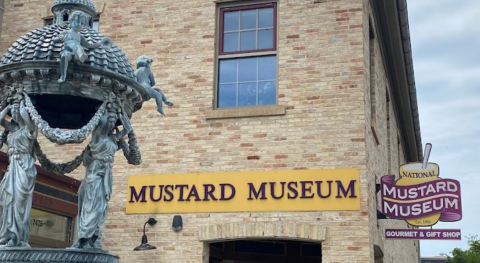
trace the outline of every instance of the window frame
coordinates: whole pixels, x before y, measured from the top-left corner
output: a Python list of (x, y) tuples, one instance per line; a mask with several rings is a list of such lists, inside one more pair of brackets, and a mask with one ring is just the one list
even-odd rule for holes
[[(68, 240), (61, 240), (49, 238), (45, 236), (30, 234), (31, 238), (33, 236), (37, 238), (38, 239), (44, 239), (49, 240), (56, 243), (65, 244), (69, 244), (70, 246), (73, 244), (75, 229), (75, 222), (78, 215), (74, 215), (66, 213), (61, 211), (57, 211), (53, 209), (48, 209), (41, 207), (37, 205), (32, 205), (32, 210), (35, 209), (39, 211), (50, 213), (54, 215), (57, 215), (62, 217), (66, 217), (68, 220), (68, 222), (66, 230), (66, 239)], [(32, 220), (32, 216), (31, 215), (30, 221)]]
[[(278, 22), (277, 17), (277, 2), (266, 2), (268, 3), (255, 4), (251, 4), (242, 6), (224, 7), (220, 7), (218, 27), (219, 28), (218, 35), (218, 39), (219, 43), (218, 48), (218, 56), (227, 55), (234, 55), (248, 53), (253, 53), (273, 51), (277, 51), (277, 26)], [(224, 38), (223, 34), (224, 30), (224, 14), (227, 12), (243, 11), (260, 9), (265, 8), (269, 8), (273, 6), (273, 47), (265, 49), (258, 49), (241, 51), (235, 51), (225, 52), (223, 51), (224, 43)]]
[[(214, 87), (213, 110), (230, 110), (241, 109), (262, 108), (276, 106), (278, 105), (278, 41), (278, 1), (260, 1), (241, 3), (222, 3), (217, 5), (216, 33), (215, 38), (216, 46), (215, 50), (214, 75)], [(219, 92), (220, 84), (219, 80), (220, 74), (220, 61), (226, 59), (237, 59), (253, 57), (262, 57), (264, 56), (275, 56), (276, 64), (276, 69), (275, 73), (276, 77), (275, 103), (267, 105), (242, 106), (224, 107), (218, 107)], [(266, 49), (260, 49), (240, 51), (223, 52), (223, 44), (224, 38), (223, 34), (224, 26), (224, 13), (230, 12), (260, 9), (263, 8), (273, 8), (273, 47)], [(278, 115), (278, 113), (283, 111), (275, 110), (273, 115)], [(249, 115), (247, 109), (245, 115)]]

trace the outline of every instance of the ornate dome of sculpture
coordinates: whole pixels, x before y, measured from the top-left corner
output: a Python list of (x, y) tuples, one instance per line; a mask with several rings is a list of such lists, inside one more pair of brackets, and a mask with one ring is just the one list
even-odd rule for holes
[(95, 7), (91, 1), (89, 0), (55, 0), (55, 1), (52, 5), (51, 9), (53, 14), (55, 14), (59, 11), (66, 10), (81, 10), (85, 12), (91, 16), (92, 17), (96, 15), (96, 11)]
[(133, 67), (123, 52), (109, 39), (90, 28), (92, 18), (96, 16), (95, 8), (89, 0), (56, 0), (51, 8), (55, 18), (55, 24), (33, 30), (21, 37), (11, 46), (0, 60), (0, 94), (5, 93), (7, 87), (18, 83), (23, 85), (43, 118), (53, 127), (72, 129), (78, 129), (90, 120), (105, 99), (112, 93), (124, 102), (122, 106), (125, 114), (130, 117), (134, 111), (139, 110), (147, 96), (144, 88), (136, 80)]
[(52, 9), (56, 8), (56, 7), (64, 5), (73, 4), (78, 5), (85, 6), (94, 11), (95, 11), (95, 7), (91, 1), (89, 0), (55, 0), (53, 4), (52, 5)]
[[(63, 43), (54, 43), (53, 39), (63, 32), (69, 29), (69, 24), (52, 25), (33, 30), (20, 38), (9, 48), (0, 61), (0, 67), (14, 63), (30, 61), (57, 61), (60, 57), (60, 53), (62, 50)], [(130, 62), (123, 52), (113, 43), (112, 46), (107, 50), (101, 47), (96, 49), (86, 50), (88, 57), (84, 64), (104, 70), (106, 70), (120, 74), (132, 79), (134, 79), (134, 71)], [(100, 41), (104, 36), (91, 29), (86, 28), (80, 32), (89, 42), (94, 43)]]

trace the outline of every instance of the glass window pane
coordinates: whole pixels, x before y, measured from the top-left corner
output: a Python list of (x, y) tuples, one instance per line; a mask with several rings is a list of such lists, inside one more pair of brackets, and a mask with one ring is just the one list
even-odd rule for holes
[(250, 10), (246, 11), (242, 11), (241, 14), (241, 28), (242, 30), (249, 29), (255, 29), (257, 26), (257, 20), (256, 22), (257, 16), (257, 10)]
[(258, 33), (258, 49), (269, 49), (273, 48), (273, 29), (269, 29), (267, 30), (259, 30)]
[(223, 85), (219, 85), (218, 100), (218, 106), (219, 108), (226, 107), (235, 107), (236, 105), (236, 95), (237, 93), (236, 84), (225, 84)]
[(238, 106), (253, 106), (257, 105), (256, 102), (256, 94), (257, 84), (258, 83), (255, 82), (251, 83), (240, 83), (239, 86), (238, 102)]
[(238, 30), (239, 24), (239, 13), (238, 11), (236, 12), (225, 12), (224, 15), (224, 31), (231, 31)]
[(258, 104), (261, 105), (267, 105), (276, 104), (276, 82), (274, 81), (270, 81), (268, 82), (259, 82), (258, 85), (259, 89), (258, 94)]
[(230, 59), (226, 60), (220, 60), (219, 71), (219, 82), (220, 84), (227, 83), (237, 82), (237, 59)]
[(99, 21), (93, 21), (92, 28), (94, 30), (97, 32), (99, 32)]
[(64, 216), (32, 208), (30, 220), (31, 224), (30, 234), (36, 236), (49, 238), (51, 239), (69, 242), (69, 237), (71, 222), (72, 218)]
[(259, 57), (258, 60), (258, 72), (259, 70), (258, 79), (261, 80), (276, 80), (277, 69), (277, 65), (276, 56), (266, 56), (264, 57)]
[(246, 58), (242, 59), (238, 59), (238, 80), (239, 82), (252, 81), (257, 81), (257, 58)]
[(259, 9), (259, 28), (264, 28), (273, 27), (273, 8), (267, 8), (263, 9)]
[(245, 32), (241, 32), (241, 49), (239, 50), (252, 50), (256, 49), (256, 35), (255, 31), (249, 31)]
[(238, 51), (238, 33), (225, 33), (224, 36), (223, 51), (226, 52)]

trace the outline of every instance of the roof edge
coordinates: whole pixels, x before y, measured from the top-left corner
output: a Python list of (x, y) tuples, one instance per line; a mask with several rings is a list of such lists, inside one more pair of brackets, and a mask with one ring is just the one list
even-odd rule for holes
[(420, 128), (419, 116), (413, 66), (406, 0), (380, 1), (370, 0), (373, 9), (375, 14), (378, 32), (381, 37), (381, 44), (385, 58), (387, 70), (392, 87), (392, 101), (398, 120), (402, 143), (405, 148), (405, 156), (407, 162), (415, 162), (423, 160), (423, 151)]
[(417, 143), (417, 151), (420, 161), (423, 161), (423, 146), (421, 137), (421, 133), (419, 115), (417, 98), (415, 81), (412, 52), (410, 36), (409, 27), (408, 15), (407, 4), (406, 0), (398, 0), (398, 9), (400, 20), (401, 33), (404, 40), (403, 45), (404, 54), (405, 58), (405, 63), (407, 70), (407, 77), (409, 85), (410, 96), (411, 100), (411, 106), (413, 118), (413, 122), (415, 133), (415, 139)]

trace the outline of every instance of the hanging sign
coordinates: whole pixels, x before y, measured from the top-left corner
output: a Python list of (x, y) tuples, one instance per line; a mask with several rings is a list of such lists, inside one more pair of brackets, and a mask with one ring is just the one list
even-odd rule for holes
[(426, 144), (428, 150), (423, 163), (411, 163), (400, 166), (400, 179), (395, 182), (395, 175), (386, 175), (381, 178), (382, 213), (390, 218), (406, 220), (410, 225), (417, 226), (431, 226), (435, 224), (439, 221), (446, 222), (459, 221), (462, 217), (462, 211), (460, 189), (460, 184), (457, 180), (449, 179), (443, 179), (439, 177), (439, 166), (434, 163), (428, 163), (428, 156), (431, 148), (431, 144)]
[[(422, 227), (435, 225), (438, 221), (447, 222), (451, 222), (461, 220), (462, 214), (460, 184), (457, 180), (440, 178), (439, 167), (436, 163), (429, 163), (428, 160), (432, 145), (428, 143), (425, 148), (425, 156), (423, 162), (405, 164), (401, 166), (399, 171), (400, 179), (395, 181), (395, 175), (386, 175), (381, 178), (381, 199), (382, 213), (392, 219), (401, 219), (413, 226)], [(385, 239), (407, 239), (426, 240), (430, 239), (451, 240), (461, 240), (461, 231), (458, 229), (385, 229)]]

